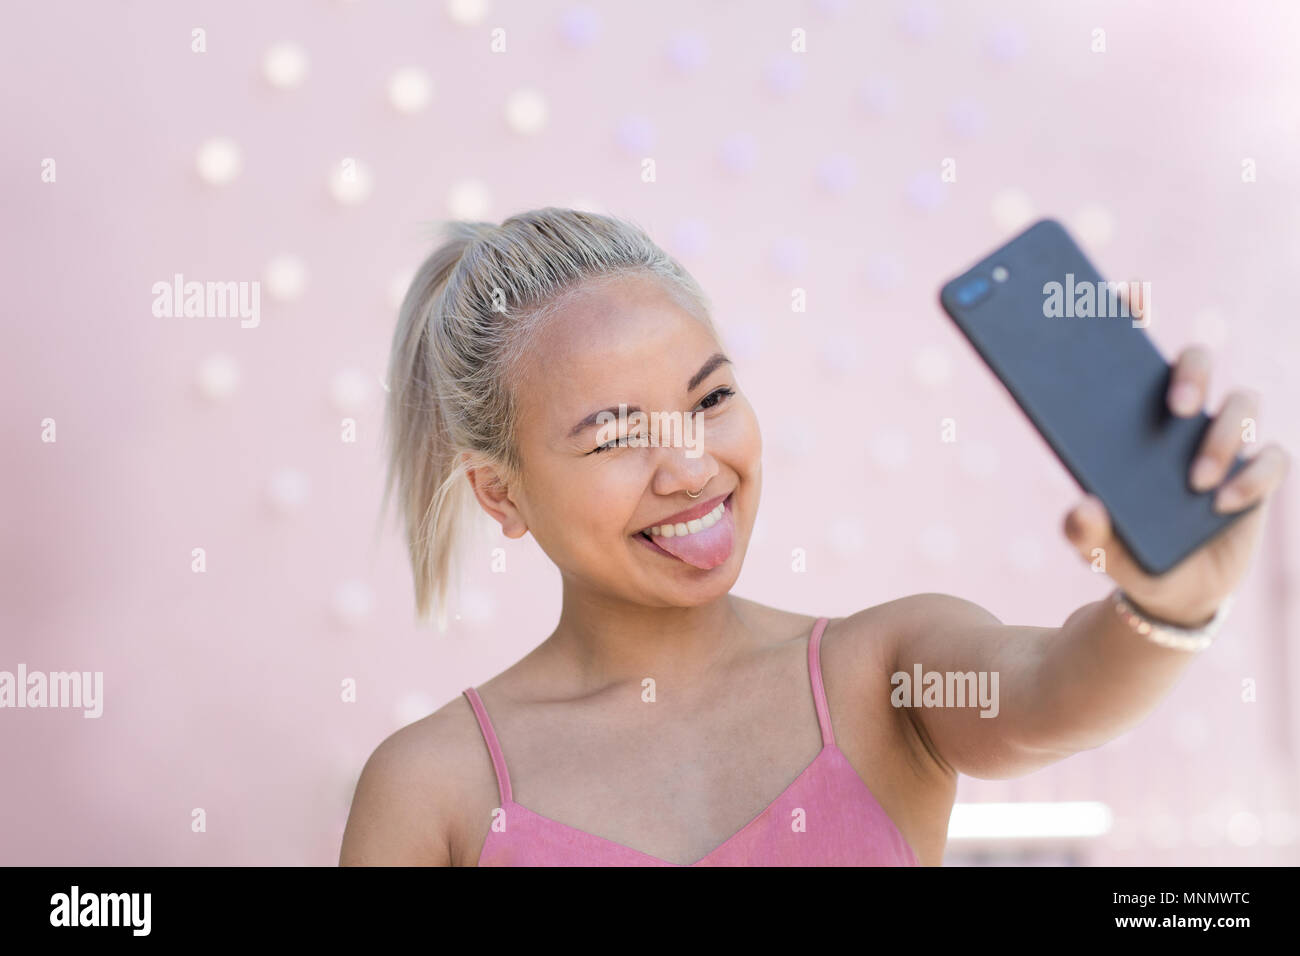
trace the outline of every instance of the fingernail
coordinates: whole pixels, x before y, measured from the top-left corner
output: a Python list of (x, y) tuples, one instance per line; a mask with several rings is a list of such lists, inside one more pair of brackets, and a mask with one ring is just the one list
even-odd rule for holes
[(1170, 395), (1170, 403), (1173, 410), (1177, 413), (1183, 415), (1190, 415), (1197, 411), (1198, 405), (1198, 390), (1189, 383), (1181, 383), (1174, 388)]
[(1216, 462), (1206, 457), (1200, 457), (1194, 462), (1190, 476), (1191, 485), (1195, 490), (1200, 491), (1206, 490), (1212, 486), (1217, 473)]
[(1235, 487), (1229, 486), (1221, 490), (1219, 494), (1215, 497), (1214, 506), (1216, 510), (1222, 512), (1236, 510), (1242, 503), (1243, 499), (1241, 494)]

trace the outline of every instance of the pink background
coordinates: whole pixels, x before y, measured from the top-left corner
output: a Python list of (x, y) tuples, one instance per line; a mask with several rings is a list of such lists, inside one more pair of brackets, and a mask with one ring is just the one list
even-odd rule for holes
[[(103, 671), (106, 707), (97, 721), (70, 710), (0, 710), (0, 862), (54, 864), (334, 864), (359, 767), (381, 738), (511, 664), (548, 633), (558, 612), (558, 574), (530, 540), (480, 539), (447, 636), (416, 627), (405, 551), (391, 524), (379, 536), (381, 377), (395, 320), (392, 289), (426, 254), (425, 221), (472, 212), (493, 221), (538, 205), (584, 205), (638, 220), (704, 284), (765, 434), (765, 497), (737, 592), (786, 609), (836, 616), (915, 591), (945, 591), (980, 602), (1008, 623), (1053, 626), (1110, 588), (1076, 559), (1059, 526), (1078, 495), (1071, 480), (935, 303), (939, 285), (1039, 214), (1064, 220), (1107, 276), (1151, 280), (1160, 312), (1151, 333), (1166, 356), (1193, 340), (1215, 347), (1214, 404), (1233, 385), (1262, 392), (1261, 438), (1297, 448), (1295, 276), (1300, 265), (1300, 7), (1294, 4), (968, 3), (493, 3), (476, 23), (457, 23), (443, 3), (177, 3), (119, 1), (15, 5), (0, 36), (4, 128), (0, 156), (5, 286), (2, 669)], [(1224, 635), (1136, 731), (1017, 781), (961, 780), (958, 801), (1104, 800), (1116, 814), (1110, 835), (1072, 847), (1028, 846), (1034, 862), (1297, 864), (1297, 780), (1300, 509), (1293, 479), (1275, 501), (1271, 526)], [(200, 281), (257, 281), (284, 254), (307, 268), (301, 296), (276, 302), (263, 285), (261, 326), (244, 330), (234, 318), (155, 318), (151, 286), (178, 273)], [(263, 77), (262, 56), (277, 41), (298, 43), (310, 66), (297, 89), (278, 89)], [(201, 180), (194, 156), (215, 135), (238, 143), (243, 169), (223, 186)], [(388, 103), (389, 76), (419, 66), (435, 84), (427, 109), (406, 115)], [(344, 156), (358, 159), (374, 179), (364, 202), (338, 203), (327, 185)], [(512, 129), (505, 104), (520, 89), (537, 90), (548, 108), (540, 130)], [(1006, 861), (951, 842), (948, 863)], [(490, 550), (505, 547), (508, 573), (489, 573)], [(956, 418), (959, 441), (940, 443), (938, 422)], [(807, 289), (808, 312), (790, 312), (792, 288)], [(340, 441), (342, 417), (356, 418), (358, 442)], [(957, 160), (957, 183), (939, 182), (943, 158)], [(808, 572), (790, 572), (794, 547), (807, 549)], [(791, 29), (807, 30), (807, 53), (791, 52)], [(641, 158), (656, 160), (657, 182), (641, 182)], [(191, 52), (192, 28), (206, 29), (207, 52)], [(194, 807), (207, 811), (207, 832), (190, 832)], [(57, 421), (57, 443), (39, 440), (44, 418)], [(357, 680), (357, 703), (339, 700), (346, 678)], [(1242, 680), (1257, 681), (1257, 702), (1241, 702)], [(1107, 52), (1090, 52), (1095, 27), (1106, 30)], [(1256, 161), (1258, 181), (1242, 183), (1242, 159)], [(190, 571), (196, 547), (206, 549), (207, 572)], [(41, 182), (43, 159), (56, 160), (56, 182)], [(489, 51), (498, 26), (508, 49)]]

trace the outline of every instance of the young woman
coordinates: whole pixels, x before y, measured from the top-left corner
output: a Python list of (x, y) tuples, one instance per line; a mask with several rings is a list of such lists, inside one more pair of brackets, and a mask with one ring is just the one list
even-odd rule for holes
[[(710, 319), (708, 301), (691, 277), (634, 225), (613, 217), (549, 207), (512, 217), (500, 225), (459, 223), (419, 270), (402, 307), (389, 373), (390, 473), (405, 520), (419, 614), (443, 610), (458, 520), (466, 507), (482, 508), (512, 539), (530, 533), (561, 573), (563, 608), (552, 632), (520, 662), (383, 741), (363, 769), (343, 842), (341, 864), (530, 865), (939, 865), (959, 772), (990, 779), (1020, 775), (1117, 736), (1141, 721), (1179, 677), (1214, 627), (1258, 544), (1266, 502), (1164, 576), (1145, 576), (1114, 537), (1101, 503), (1087, 497), (1066, 517), (1064, 532), (1087, 563), (1103, 551), (1116, 593), (1076, 609), (1060, 628), (1008, 626), (972, 602), (939, 593), (915, 594), (832, 619), (770, 607), (732, 594), (754, 525), (762, 484), (760, 427)], [(891, 674), (927, 671), (998, 673), (999, 712), (989, 720), (975, 707), (898, 706)], [(1233, 392), (1209, 428), (1191, 480), (1202, 489), (1219, 485), (1241, 444), (1241, 421), (1257, 414), (1251, 397)], [(1217, 506), (1235, 511), (1268, 498), (1289, 468), (1282, 449), (1268, 444), (1217, 495)], [(1174, 414), (1192, 415), (1205, 403), (1206, 353), (1192, 348), (1177, 360), (1168, 401)], [(634, 410), (703, 422), (701, 447), (651, 434)], [(629, 415), (612, 435), (598, 411)]]

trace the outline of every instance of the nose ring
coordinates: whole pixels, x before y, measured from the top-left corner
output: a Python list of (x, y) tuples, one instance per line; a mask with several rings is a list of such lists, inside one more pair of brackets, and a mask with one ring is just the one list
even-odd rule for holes
[(693, 498), (691, 499), (697, 498), (702, 494), (703, 488), (700, 489), (700, 490), (694, 493), (688, 492), (686, 493), (688, 497)]

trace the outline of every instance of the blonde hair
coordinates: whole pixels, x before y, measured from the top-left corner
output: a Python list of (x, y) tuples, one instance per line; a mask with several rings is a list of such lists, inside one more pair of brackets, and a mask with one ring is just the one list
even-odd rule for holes
[(474, 500), (466, 469), (485, 462), (495, 465), (508, 483), (517, 480), (523, 471), (515, 440), (517, 370), (534, 331), (569, 299), (604, 279), (640, 274), (657, 278), (673, 299), (713, 330), (710, 302), (691, 275), (633, 222), (614, 216), (548, 206), (514, 215), (501, 223), (441, 221), (444, 240), (419, 267), (401, 306), (390, 355), (384, 432), (388, 467), (380, 515), (386, 512), (395, 487), (414, 577), (416, 617), (426, 623), (435, 604), (439, 632), (447, 628), (447, 595), (466, 509)]

